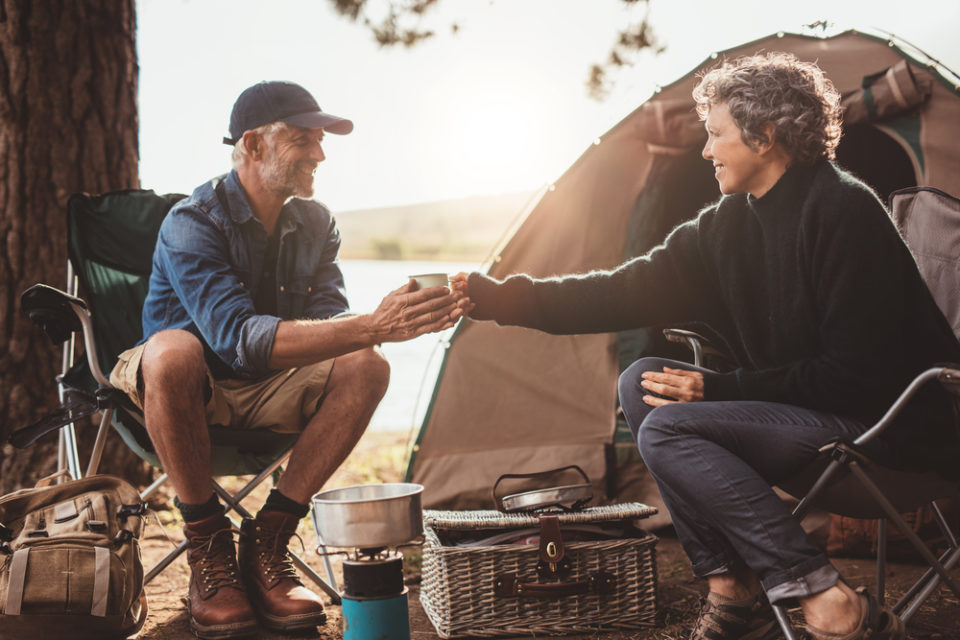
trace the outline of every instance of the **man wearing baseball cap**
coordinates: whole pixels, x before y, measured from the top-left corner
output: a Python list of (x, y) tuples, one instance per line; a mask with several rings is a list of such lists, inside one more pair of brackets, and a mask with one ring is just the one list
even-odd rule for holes
[[(241, 92), (233, 108), (226, 143), (233, 146), (233, 170), (206, 183), (172, 208), (160, 229), (143, 317), (144, 335), (141, 344), (121, 354), (110, 380), (143, 409), (147, 431), (177, 495), (175, 501), (184, 517), (190, 569), (189, 603), (192, 627), (200, 638), (230, 638), (254, 634), (258, 619), (274, 630), (293, 631), (315, 627), (325, 620), (321, 599), (300, 583), (286, 548), (300, 519), (307, 515), (309, 500), (352, 450), (386, 390), (390, 368), (377, 347), (382, 342), (401, 341), (452, 326), (461, 315), (456, 298), (445, 286), (414, 291), (412, 281), (388, 294), (373, 313), (350, 315), (337, 256), (341, 238), (329, 210), (313, 199), (313, 173), (325, 158), (322, 147), (324, 134), (350, 134), (353, 122), (322, 111), (311, 94), (296, 83), (261, 82)], [(285, 472), (254, 519), (244, 520), (238, 553), (222, 506), (211, 489), (210, 424), (299, 434)]]

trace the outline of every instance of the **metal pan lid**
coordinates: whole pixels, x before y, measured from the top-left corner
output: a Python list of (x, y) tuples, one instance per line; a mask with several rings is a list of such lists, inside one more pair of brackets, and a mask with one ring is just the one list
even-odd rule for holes
[(593, 498), (592, 488), (590, 484), (574, 484), (529, 491), (507, 495), (502, 498), (502, 509), (507, 512), (528, 511), (554, 506), (569, 508), (579, 508)]

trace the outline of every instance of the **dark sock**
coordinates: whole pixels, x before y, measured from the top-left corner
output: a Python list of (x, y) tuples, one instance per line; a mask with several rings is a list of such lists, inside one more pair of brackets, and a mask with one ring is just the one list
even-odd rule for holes
[(286, 496), (274, 488), (270, 493), (261, 510), (275, 511), (295, 515), (299, 518), (305, 517), (309, 511), (309, 505), (304, 505), (297, 502)]
[(190, 504), (181, 502), (178, 497), (174, 497), (174, 504), (180, 511), (185, 523), (192, 523), (223, 512), (223, 508), (216, 494), (214, 492), (207, 502), (200, 504)]

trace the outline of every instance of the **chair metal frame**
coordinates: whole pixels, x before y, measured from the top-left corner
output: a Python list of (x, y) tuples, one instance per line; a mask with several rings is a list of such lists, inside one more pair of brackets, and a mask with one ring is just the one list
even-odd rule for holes
[[(97, 473), (116, 408), (107, 400), (102, 408), (102, 415), (91, 454), (85, 472), (81, 467), (74, 420), (59, 428), (58, 473), (61, 481), (71, 478), (76, 479)], [(67, 288), (65, 302), (81, 324), (87, 363), (91, 373), (99, 386), (98, 393), (115, 389), (101, 369), (96, 357), (97, 349), (91, 312), (78, 296), (79, 282), (72, 264), (68, 259), (67, 268)], [(290, 444), (278, 457), (233, 495), (212, 478), (213, 491), (225, 502), (225, 513), (235, 512), (243, 518), (250, 518), (254, 516), (240, 503), (247, 495), (273, 473), (289, 458), (294, 445)], [(329, 554), (322, 554), (327, 580), (323, 579), (302, 557), (290, 551), (291, 560), (305, 575), (330, 597), (335, 605), (342, 604)], [(74, 366), (76, 357), (76, 331), (72, 331), (63, 345), (61, 373), (56, 378), (60, 402), (63, 407), (69, 390), (63, 382), (67, 372)], [(145, 573), (144, 581), (146, 585), (186, 550), (187, 544), (185, 539)], [(167, 473), (163, 472), (156, 480), (141, 492), (140, 497), (145, 501), (167, 481)], [(144, 425), (142, 416), (129, 412), (131, 416)], [(231, 524), (239, 531), (239, 522), (230, 516)]]
[[(924, 385), (938, 381), (951, 393), (960, 397), (960, 370), (949, 367), (931, 367), (914, 378), (879, 421), (849, 444), (837, 442), (828, 445), (820, 451), (830, 456), (830, 461), (793, 510), (793, 515), (801, 521), (844, 471), (848, 471), (860, 484), (885, 517), (876, 518), (878, 529), (876, 571), (878, 601), (883, 605), (885, 598), (887, 519), (891, 521), (930, 567), (912, 587), (893, 605), (892, 610), (906, 624), (942, 581), (960, 599), (960, 583), (948, 574), (960, 561), (960, 544), (935, 500), (926, 501), (948, 545), (939, 558), (935, 556), (903, 518), (900, 513), (863, 468), (862, 462), (865, 458), (859, 449), (880, 435)], [(693, 353), (695, 366), (702, 366), (704, 353), (724, 357), (722, 353), (710, 347), (706, 338), (692, 331), (677, 329), (665, 329), (664, 333), (669, 341), (687, 343)], [(773, 604), (774, 612), (786, 640), (799, 640), (792, 627), (784, 607)], [(954, 483), (959, 492), (960, 483)]]
[[(832, 481), (846, 469), (851, 473), (887, 518), (877, 518), (878, 533), (876, 574), (877, 578), (877, 599), (883, 605), (885, 598), (887, 519), (891, 521), (930, 567), (912, 587), (890, 609), (906, 624), (942, 580), (959, 599), (960, 585), (949, 573), (960, 561), (960, 546), (935, 500), (927, 502), (944, 537), (950, 544), (938, 559), (902, 517), (900, 513), (862, 466), (863, 455), (856, 450), (878, 437), (926, 383), (940, 382), (955, 395), (960, 381), (960, 370), (947, 367), (931, 367), (917, 376), (877, 423), (853, 441), (852, 446), (840, 443), (825, 448), (831, 458), (827, 467), (793, 510), (794, 516), (801, 520), (830, 487)], [(791, 626), (783, 606), (773, 605), (774, 612), (787, 640), (797, 640), (797, 636)]]

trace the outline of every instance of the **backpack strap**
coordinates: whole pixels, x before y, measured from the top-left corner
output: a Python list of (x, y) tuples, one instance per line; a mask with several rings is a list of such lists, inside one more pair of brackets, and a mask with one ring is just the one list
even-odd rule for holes
[(102, 617), (106, 616), (109, 592), (110, 572), (110, 551), (106, 548), (98, 546), (95, 549), (95, 567), (93, 591), (91, 610), (91, 615)]
[(11, 560), (7, 592), (7, 598), (4, 609), (4, 614), (9, 615), (20, 615), (26, 574), (28, 555), (31, 548), (23, 548), (14, 552)]

